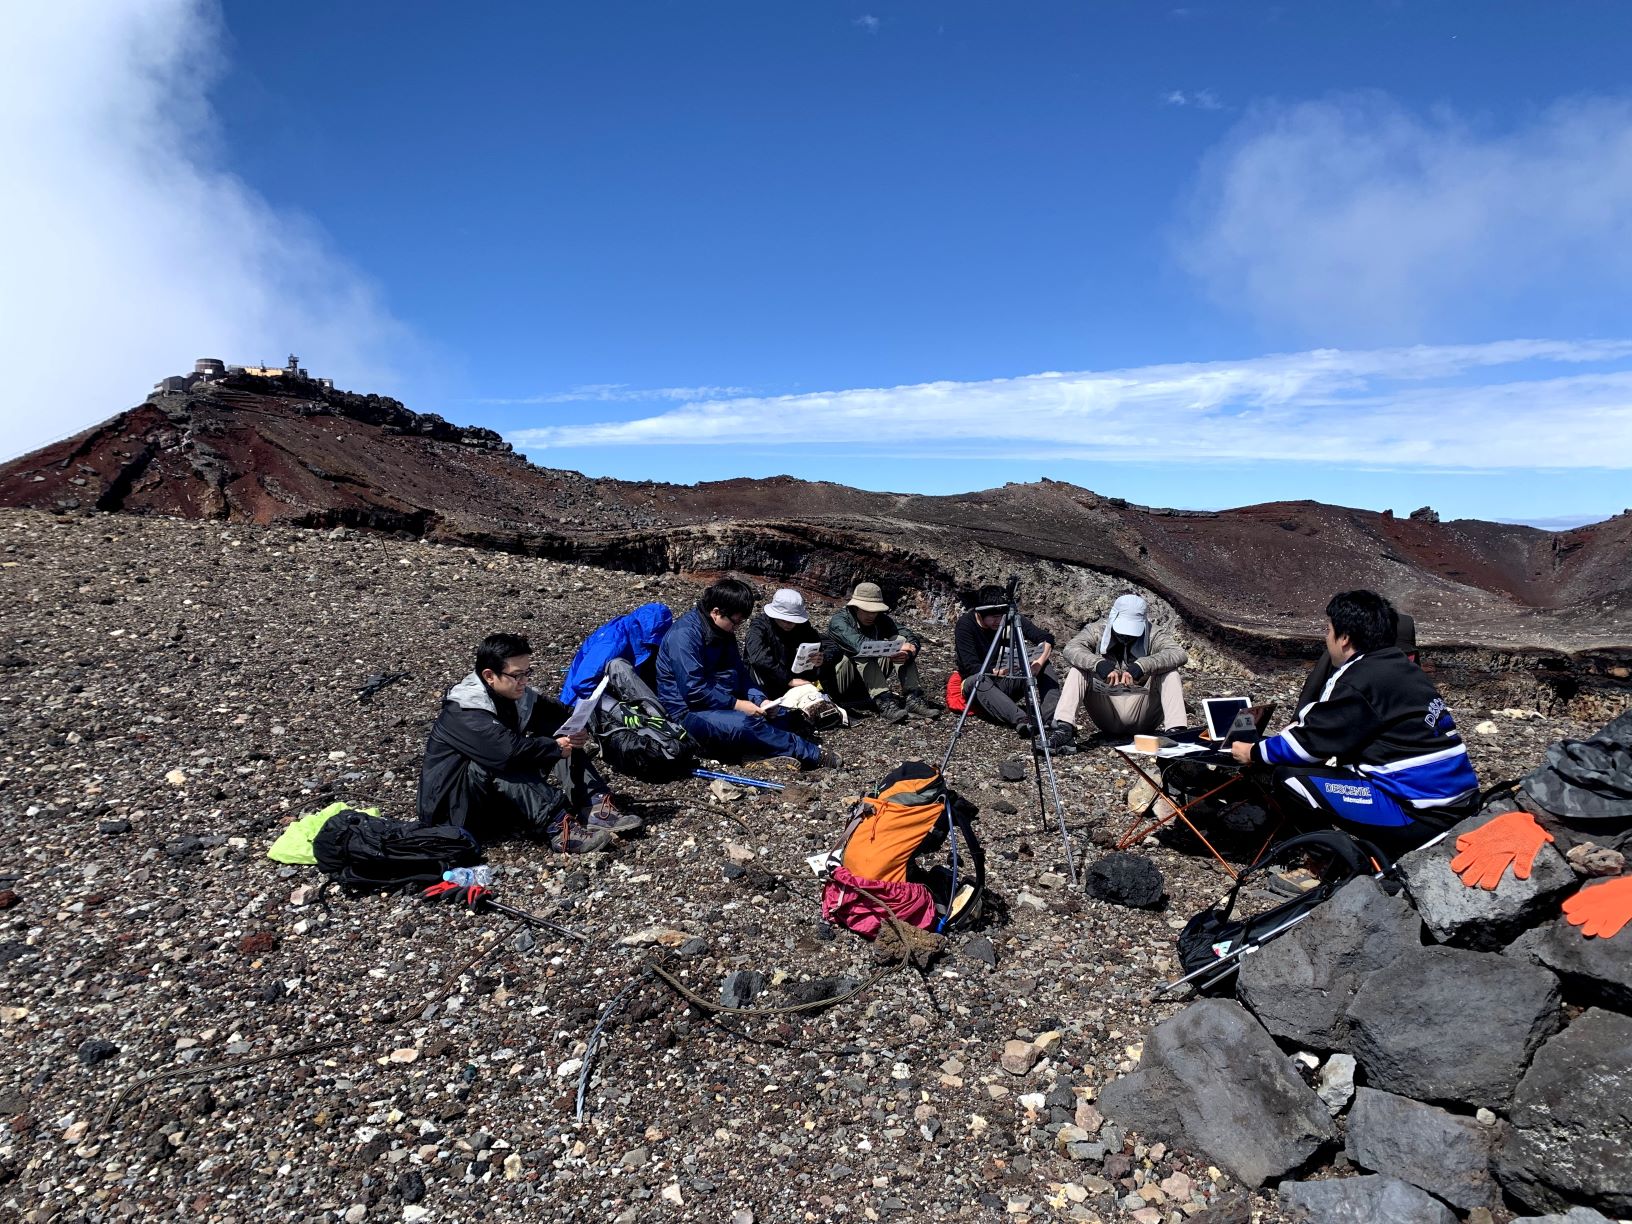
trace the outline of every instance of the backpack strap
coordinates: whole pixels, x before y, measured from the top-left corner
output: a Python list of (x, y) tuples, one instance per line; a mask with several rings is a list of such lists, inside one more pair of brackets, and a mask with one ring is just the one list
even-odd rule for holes
[(852, 837), (859, 828), (873, 813), (874, 800), (864, 797), (851, 807), (847, 826), (839, 839), (830, 850), (824, 868), (824, 876), (830, 876), (833, 870), (842, 863), (843, 855)]

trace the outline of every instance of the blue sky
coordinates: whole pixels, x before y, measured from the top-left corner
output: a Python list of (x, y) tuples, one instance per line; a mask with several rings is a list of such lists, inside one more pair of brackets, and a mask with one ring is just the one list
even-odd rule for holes
[(104, 417), (198, 355), (277, 360), (290, 349), (344, 386), (389, 391), (419, 409), (501, 429), (538, 462), (603, 475), (683, 481), (781, 473), (908, 491), (947, 492), (1049, 476), (1147, 503), (1210, 507), (1283, 497), (1546, 522), (1606, 516), (1632, 505), (1632, 79), (1632, 8), (1621, 4), (1466, 4), (808, 3), (396, 4), (159, 0), (115, 11), (83, 1), (33, 6), (1, 62), (0, 149), (34, 186), (0, 211), (8, 233), (33, 233), (31, 291), (0, 287), (0, 326), (48, 364), (66, 413), (41, 420), (26, 385), (5, 412), (12, 452)]

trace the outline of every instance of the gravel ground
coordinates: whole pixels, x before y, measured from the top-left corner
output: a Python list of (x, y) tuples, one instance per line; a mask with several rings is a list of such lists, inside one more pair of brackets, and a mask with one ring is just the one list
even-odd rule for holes
[[(1145, 850), (1167, 876), (1168, 908), (1141, 912), (1093, 901), (1069, 886), (1059, 835), (1040, 822), (1034, 783), (997, 780), (1018, 740), (971, 723), (949, 775), (982, 808), (995, 915), (984, 931), (956, 939), (928, 971), (899, 970), (858, 1000), (814, 1015), (707, 1021), (637, 969), (654, 949), (622, 942), (654, 926), (681, 933), (665, 954), (697, 992), (712, 998), (733, 970), (757, 970), (769, 983), (756, 1004), (781, 1006), (804, 980), (871, 973), (870, 948), (822, 925), (807, 857), (842, 831), (845, 800), (904, 758), (939, 759), (952, 721), (888, 728), (874, 720), (830, 737), (851, 768), (771, 794), (719, 801), (700, 782), (621, 789), (651, 827), (610, 854), (570, 860), (524, 844), (497, 848), (498, 895), (588, 931), (587, 946), (400, 896), (317, 902), (315, 870), (280, 867), (264, 851), (286, 820), (339, 798), (410, 818), (423, 738), (444, 687), (467, 671), (473, 642), (497, 627), (530, 634), (549, 688), (585, 630), (641, 601), (689, 606), (699, 584), (380, 538), (115, 516), (0, 512), (0, 988), (0, 1219), (379, 1220), (865, 1220), (1189, 1218), (1219, 1200), (1276, 1219), (1272, 1197), (1242, 1192), (1199, 1157), (1119, 1135), (1092, 1107), (1099, 1086), (1135, 1061), (1144, 1032), (1179, 1006), (1144, 1001), (1174, 969), (1173, 930), (1223, 886), (1207, 859), (1153, 841)], [(1496, 733), (1469, 735), (1485, 781), (1525, 771), (1552, 738), (1586, 733), (1600, 720), (1492, 711), (1512, 695), (1451, 691), (1463, 728), (1492, 718)], [(1061, 792), (1081, 849), (1091, 826), (1125, 820), (1130, 771), (1101, 749), (1060, 761)], [(595, 1060), (584, 1123), (573, 1119), (584, 1042), (605, 1004), (635, 981)], [(1071, 1159), (1044, 1128), (1068, 1120), (1096, 1133), (1107, 1159)], [(1005, 1042), (1059, 1033), (1022, 1074), (1000, 1065)], [(929, 674), (945, 677), (950, 626), (924, 625)], [(1191, 697), (1241, 690), (1240, 675), (1192, 675)], [(1296, 676), (1255, 678), (1253, 695), (1292, 701)], [(372, 673), (411, 673), (364, 705), (353, 694)], [(204, 1075), (218, 1061), (285, 1052), (261, 1064)], [(198, 1074), (139, 1085), (142, 1076), (181, 1070)]]

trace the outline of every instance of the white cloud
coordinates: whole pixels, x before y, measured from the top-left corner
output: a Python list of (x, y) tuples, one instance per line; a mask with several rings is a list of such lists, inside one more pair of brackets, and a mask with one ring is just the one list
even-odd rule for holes
[(1230, 362), (1194, 363), (768, 397), (744, 397), (693, 403), (635, 420), (524, 429), (510, 435), (519, 448), (535, 452), (570, 447), (646, 445), (821, 446), (842, 438), (853, 455), (959, 455), (1176, 463), (1271, 460), (1412, 469), (1632, 468), (1632, 340), (1578, 341), (1514, 340), (1487, 344), (1345, 351), (1328, 349)]
[(1596, 99), (1566, 101), (1501, 132), (1487, 131), (1444, 109), (1418, 115), (1375, 93), (1255, 108), (1207, 162), (1181, 246), (1181, 257), (1222, 304), (1245, 307), (1262, 320), (1320, 339), (1370, 343), (1426, 339), (1473, 327), (1511, 329), (1514, 316), (1543, 324), (1599, 294), (1619, 318), (1632, 265), (1632, 100)]
[(877, 16), (870, 14), (864, 14), (853, 19), (853, 25), (861, 28), (870, 34), (876, 33), (881, 23)]
[(747, 395), (751, 389), (742, 387), (718, 386), (639, 388), (623, 384), (587, 384), (561, 391), (540, 393), (526, 396), (482, 399), (476, 402), (489, 405), (534, 405), (588, 403), (623, 403), (661, 401), (690, 401)]
[(138, 402), (157, 378), (190, 369), (195, 356), (280, 363), (292, 347), (308, 368), (352, 386), (374, 388), (387, 378), (386, 355), (403, 336), (361, 277), (334, 257), (313, 224), (275, 209), (222, 167), (206, 91), (225, 50), (219, 15), (208, 0), (145, 0), (139, 3), (56, 0), (9, 6), (0, 47), (0, 160), (7, 182), (0, 194), (0, 230), (8, 243), (0, 290), (0, 333), (9, 356), (0, 389), (0, 451), (14, 455), (86, 427)]
[(1172, 90), (1163, 95), (1163, 101), (1168, 105), (1178, 107), (1191, 107), (1208, 111), (1222, 110), (1222, 103), (1213, 90), (1209, 89), (1191, 91)]

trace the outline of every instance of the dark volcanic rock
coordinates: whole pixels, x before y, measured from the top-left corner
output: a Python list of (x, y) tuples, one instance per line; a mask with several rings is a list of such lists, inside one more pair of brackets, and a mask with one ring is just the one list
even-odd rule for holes
[(1201, 1000), (1150, 1031), (1138, 1071), (1106, 1085), (1098, 1105), (1107, 1116), (1142, 1134), (1197, 1148), (1253, 1187), (1298, 1167), (1337, 1132), (1322, 1102), (1293, 1071), (1272, 1038), (1240, 1005), (1227, 999)]
[(1402, 856), (1398, 868), (1424, 922), (1437, 941), (1486, 950), (1498, 949), (1545, 914), (1554, 912), (1561, 895), (1576, 886), (1577, 879), (1562, 855), (1551, 844), (1544, 844), (1536, 855), (1529, 879), (1519, 881), (1509, 869), (1494, 890), (1466, 886), (1450, 868), (1458, 836), (1482, 825), (1488, 817), (1482, 813), (1460, 823), (1439, 843)]
[(727, 1007), (746, 1007), (765, 989), (767, 981), (765, 975), (757, 971), (747, 970), (737, 970), (728, 975), (722, 983), (720, 991), (720, 1003)]
[(1279, 1199), (1295, 1221), (1306, 1221), (1310, 1224), (1455, 1224), (1456, 1216), (1449, 1208), (1418, 1188), (1398, 1179), (1382, 1176), (1362, 1176), (1321, 1181), (1283, 1183), (1279, 1189)]
[(1561, 1211), (1575, 1204), (1585, 1204), (1617, 1218), (1632, 1215), (1632, 1017), (1593, 1008), (1543, 1046), (1519, 1086), (1510, 1114), (1511, 1130), (1497, 1152), (1495, 1167), (1502, 1186), (1516, 1199), (1537, 1210)]
[(1161, 870), (1145, 856), (1122, 852), (1108, 855), (1092, 864), (1085, 873), (1084, 882), (1088, 895), (1096, 899), (1135, 908), (1153, 908), (1160, 905), (1165, 895), (1165, 886)]
[(1559, 975), (1572, 999), (1607, 1006), (1623, 1012), (1632, 1011), (1632, 924), (1625, 927), (1612, 938), (1586, 937), (1561, 916), (1553, 922), (1525, 933), (1505, 950), (1505, 954), (1525, 959), (1550, 969)]
[(1351, 1050), (1365, 1072), (1365, 1082), (1372, 1087), (1421, 1100), (1445, 1101), (1497, 1108), (1508, 1102), (1531, 1055), (1559, 1025), (1559, 986), (1552, 973), (1496, 954), (1427, 946), (1407, 953), (1367, 978), (1347, 1011)]
[(1389, 964), (1403, 954), (1421, 946), (1421, 923), (1405, 897), (1388, 897), (1369, 876), (1348, 883), (1304, 921), (1242, 961), (1237, 980), (1237, 995), (1272, 1034), (1304, 1046), (1328, 1051), (1347, 1048), (1347, 1009), (1366, 976)]
[(87, 1067), (93, 1066), (116, 1056), (120, 1053), (119, 1047), (113, 1043), (101, 1038), (90, 1038), (81, 1043), (76, 1052), (78, 1058), (81, 1064)]
[(1471, 1118), (1456, 1116), (1432, 1105), (1361, 1087), (1348, 1116), (1347, 1153), (1360, 1167), (1409, 1182), (1464, 1210), (1498, 1206), (1501, 1195), (1489, 1168), (1494, 1131)]

